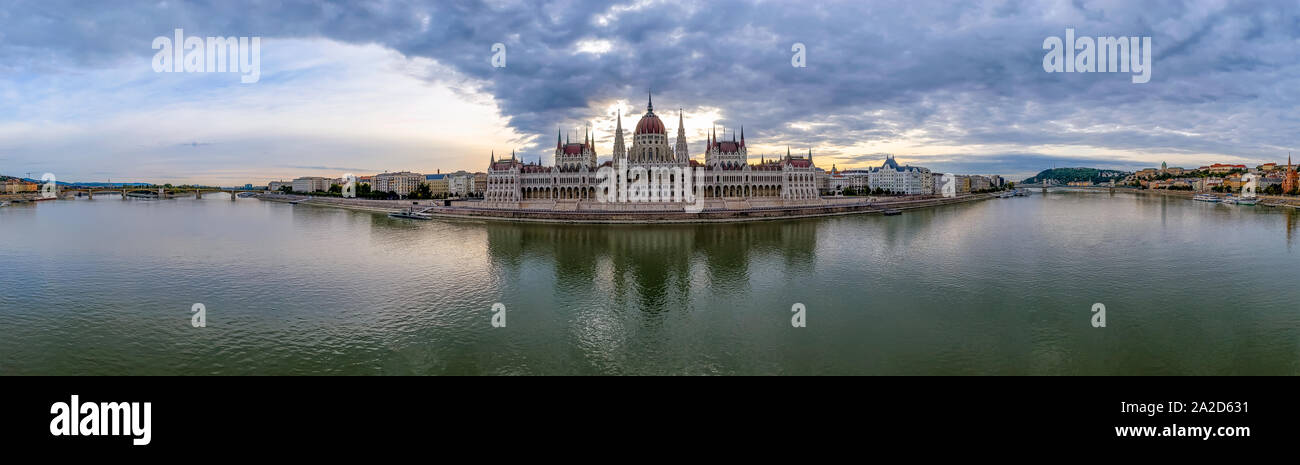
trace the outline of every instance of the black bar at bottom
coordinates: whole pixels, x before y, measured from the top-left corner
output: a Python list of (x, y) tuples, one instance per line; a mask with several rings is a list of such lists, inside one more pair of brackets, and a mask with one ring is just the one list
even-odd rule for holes
[[(39, 451), (110, 450), (160, 456), (175, 451), (238, 455), (255, 450), (403, 450), (438, 455), (427, 447), (499, 447), (503, 443), (624, 444), (639, 437), (671, 448), (671, 439), (735, 437), (754, 445), (808, 442), (849, 448), (872, 444), (1022, 444), (1190, 451), (1223, 447), (1251, 449), (1264, 445), (1288, 445), (1296, 435), (1297, 378), (1234, 377), (1156, 378), (1126, 377), (1042, 378), (1038, 377), (681, 378), (590, 378), (134, 377), (3, 377), (6, 414), (0, 423), (5, 450), (32, 449)], [(148, 445), (135, 445), (135, 434), (87, 436), (81, 426), (106, 427), (111, 421), (88, 422), (80, 411), (77, 436), (51, 412), (61, 403), (70, 406), (74, 394), (80, 404), (149, 403)]]

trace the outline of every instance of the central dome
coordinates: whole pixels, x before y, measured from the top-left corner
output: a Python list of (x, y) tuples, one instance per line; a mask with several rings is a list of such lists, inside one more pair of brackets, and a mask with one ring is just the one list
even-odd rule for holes
[(639, 121), (634, 131), (634, 135), (647, 134), (662, 134), (666, 135), (666, 130), (663, 123), (653, 112), (653, 107), (652, 96), (648, 95), (647, 112)]
[(647, 114), (640, 119), (636, 126), (634, 133), (635, 135), (646, 134), (666, 134), (666, 130), (664, 125), (660, 118), (655, 115), (651, 112), (647, 112)]

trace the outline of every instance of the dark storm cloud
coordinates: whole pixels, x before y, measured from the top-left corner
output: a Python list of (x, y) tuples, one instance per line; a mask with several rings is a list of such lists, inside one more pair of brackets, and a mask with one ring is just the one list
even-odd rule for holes
[[(1300, 6), (1294, 2), (1255, 1), (1221, 5), (1210, 2), (916, 2), (642, 2), (614, 5), (599, 1), (521, 2), (283, 2), (141, 3), (129, 8), (115, 2), (43, 1), (21, 1), (0, 13), (0, 73), (51, 72), (105, 64), (130, 56), (151, 55), (149, 40), (179, 27), (198, 35), (328, 38), (351, 43), (378, 43), (411, 56), (429, 57), (485, 85), (514, 127), (547, 143), (555, 128), (593, 117), (589, 105), (620, 98), (639, 103), (648, 88), (662, 108), (719, 107), (727, 118), (717, 124), (745, 128), (747, 139), (774, 145), (841, 147), (867, 141), (919, 140), (940, 145), (1086, 146), (1123, 151), (1214, 153), (1271, 161), (1297, 145), (1296, 88), (1300, 81)], [(1042, 71), (1043, 38), (1062, 35), (1071, 26), (1082, 36), (1153, 36), (1155, 62), (1150, 84), (1132, 84), (1128, 74), (1049, 74)], [(798, 41), (807, 47), (807, 68), (791, 67), (791, 46)], [(507, 67), (491, 67), (492, 43), (507, 45)], [(583, 41), (608, 41), (611, 50), (602, 54), (578, 53)], [(991, 154), (990, 160), (1024, 164), (1044, 160)], [(1105, 159), (1079, 161), (1111, 166)]]

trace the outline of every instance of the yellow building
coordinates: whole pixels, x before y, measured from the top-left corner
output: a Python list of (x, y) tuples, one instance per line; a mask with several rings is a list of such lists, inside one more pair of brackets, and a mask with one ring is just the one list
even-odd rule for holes
[(3, 192), (7, 194), (14, 194), (31, 192), (35, 192), (39, 190), (39, 184), (30, 182), (15, 178), (4, 180), (3, 187)]
[(424, 183), (430, 186), (431, 194), (435, 196), (445, 196), (449, 191), (449, 180), (446, 174), (431, 174), (426, 175)]

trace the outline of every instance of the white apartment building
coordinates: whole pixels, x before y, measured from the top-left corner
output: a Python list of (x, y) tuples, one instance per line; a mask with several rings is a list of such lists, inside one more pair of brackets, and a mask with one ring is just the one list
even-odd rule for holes
[(929, 169), (921, 167), (900, 166), (892, 155), (888, 155), (882, 166), (872, 169), (868, 176), (868, 187), (873, 190), (880, 188), (898, 194), (931, 194), (934, 190), (934, 179)]
[(292, 191), (302, 193), (308, 193), (328, 190), (332, 182), (331, 178), (319, 177), (302, 177), (292, 180)]
[(453, 195), (460, 196), (466, 196), (472, 192), (476, 192), (475, 187), (475, 178), (474, 174), (463, 171), (459, 171), (447, 175), (448, 188), (448, 192)]

